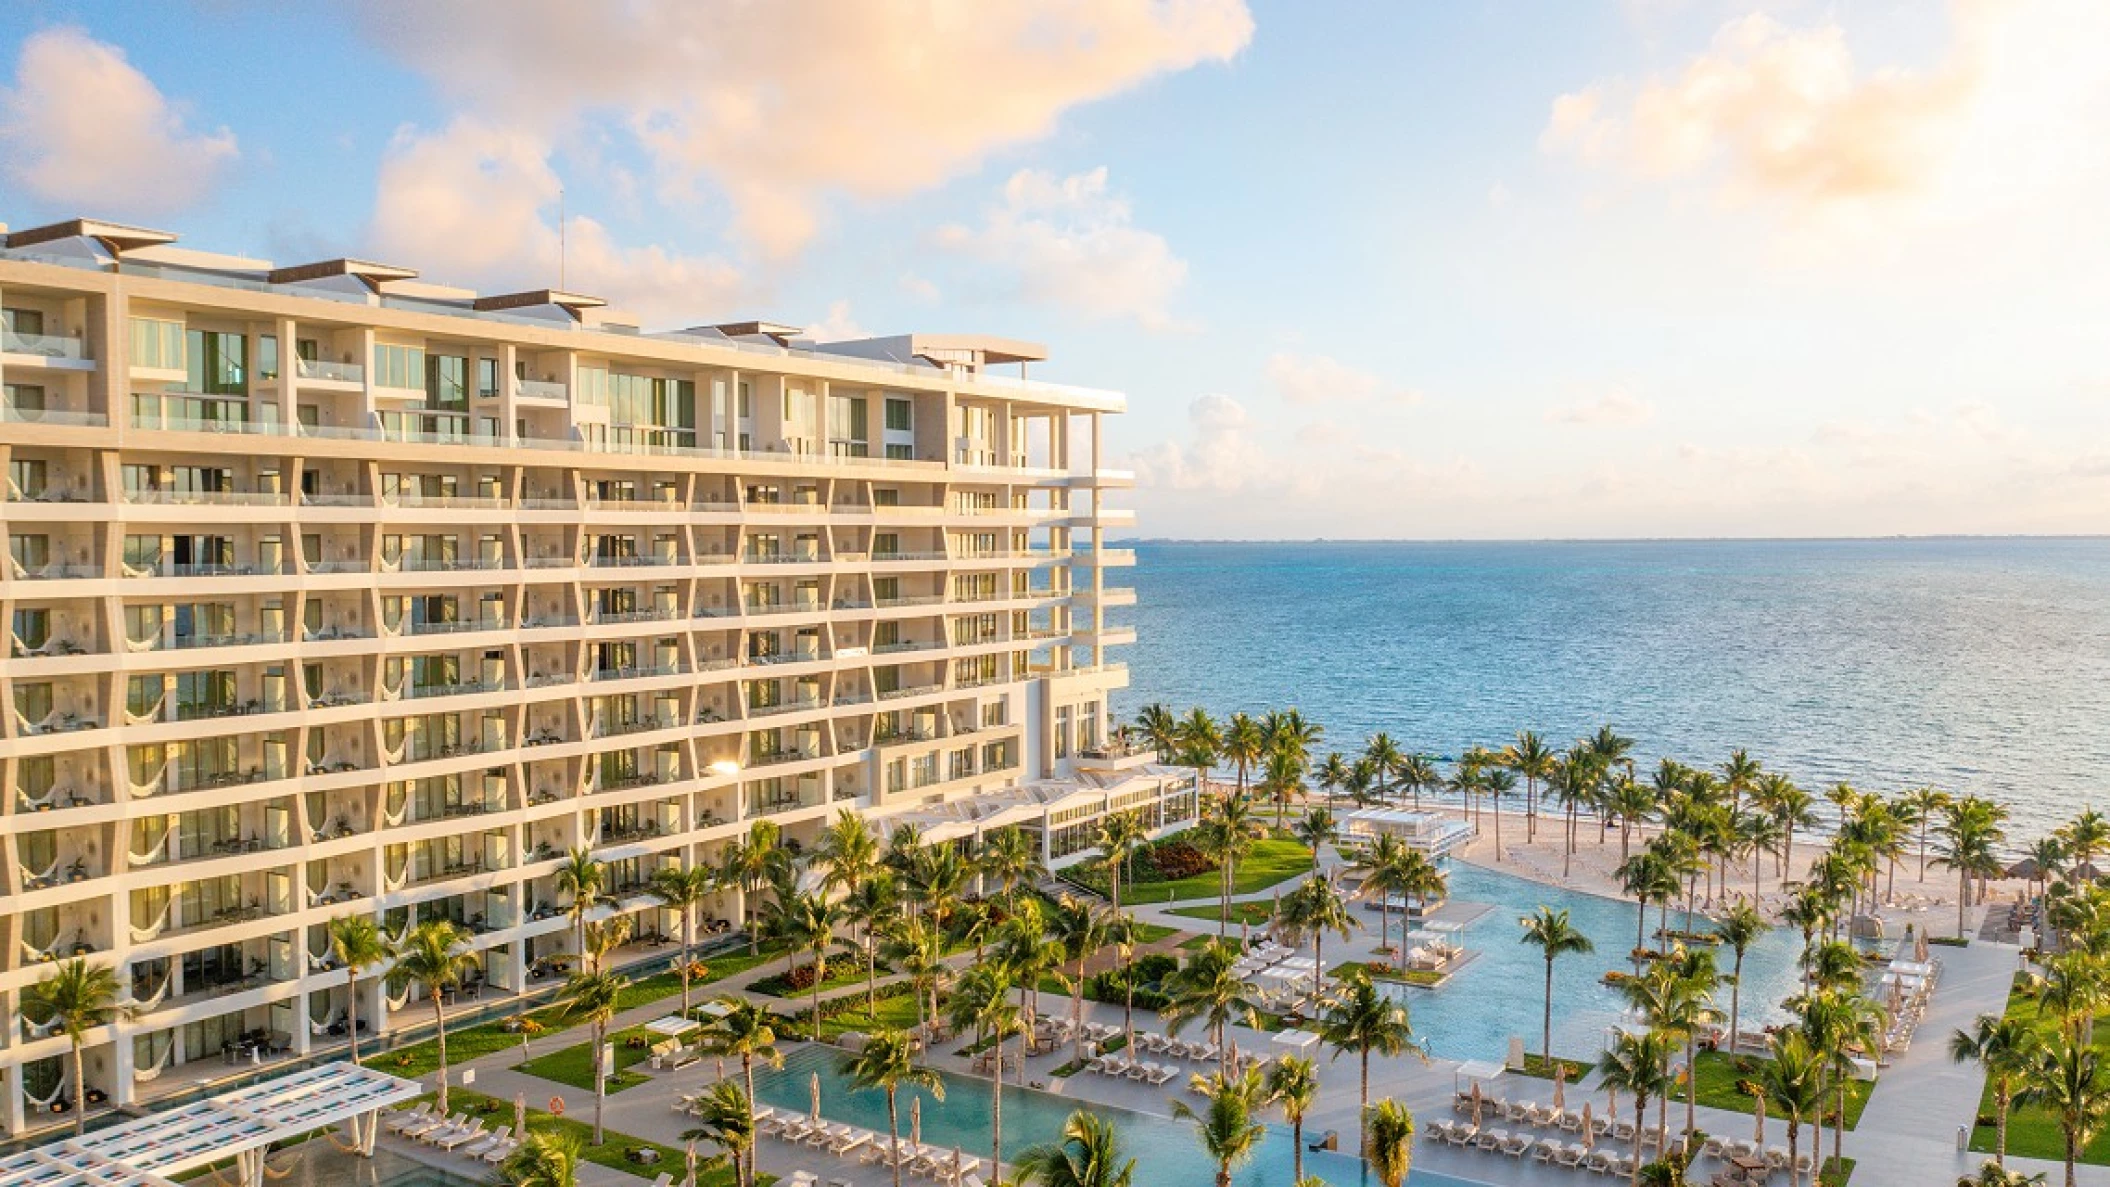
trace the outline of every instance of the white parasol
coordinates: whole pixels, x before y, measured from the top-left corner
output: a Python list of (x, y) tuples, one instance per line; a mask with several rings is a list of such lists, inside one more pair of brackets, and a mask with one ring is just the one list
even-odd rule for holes
[(811, 1116), (817, 1122), (821, 1117), (821, 1084), (819, 1075), (817, 1071), (811, 1075), (810, 1082)]
[(921, 1096), (912, 1099), (911, 1116), (911, 1145), (921, 1147)]

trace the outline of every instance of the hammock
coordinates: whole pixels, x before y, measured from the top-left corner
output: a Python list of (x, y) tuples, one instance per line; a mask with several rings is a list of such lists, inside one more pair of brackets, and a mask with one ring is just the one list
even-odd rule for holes
[(385, 991), (384, 995), (391, 1012), (402, 1011), (413, 998), (411, 983), (405, 981), (403, 993), (399, 997)]
[(140, 1067), (134, 1069), (135, 1082), (144, 1083), (156, 1079), (172, 1062), (175, 1044), (171, 1042), (164, 1046), (163, 1052), (151, 1067)]
[(134, 926), (129, 927), (134, 943), (147, 942), (159, 936), (166, 926), (174, 899), (170, 898), (163, 901), (158, 917), (145, 928)]
[(134, 714), (128, 705), (125, 711), (127, 724), (136, 725), (151, 723), (159, 719), (166, 700), (166, 692), (157, 698), (144, 714)]
[(160, 835), (152, 842), (144, 853), (128, 849), (127, 854), (130, 865), (135, 866), (151, 865), (167, 859), (167, 843), (170, 831), (167, 816), (146, 818), (140, 822), (149, 825), (147, 831), (151, 832), (153, 824), (158, 823)]
[(147, 1013), (157, 1008), (167, 994), (173, 983), (172, 969), (165, 972), (160, 985), (144, 1000), (134, 1000), (126, 1004), (135, 1013)]
[(54, 805), (57, 793), (56, 787), (46, 788), (43, 795), (39, 797), (30, 795), (26, 790), (17, 789), (18, 799), (27, 808), (32, 811)]
[(52, 863), (42, 871), (25, 870), (27, 882), (43, 881), (54, 876), (59, 866), (59, 860), (55, 855)]
[[(403, 824), (407, 811), (409, 798), (398, 790), (392, 789), (388, 794), (388, 799), (394, 801), (393, 807), (386, 801), (381, 807), (381, 815), (386, 826), (392, 827)], [(393, 787), (399, 788), (400, 784)]]
[(49, 1096), (41, 1099), (34, 1096), (25, 1081), (20, 1087), (25, 1100), (41, 1109), (47, 1109), (58, 1100), (66, 1091), (68, 1074), (62, 1072)]

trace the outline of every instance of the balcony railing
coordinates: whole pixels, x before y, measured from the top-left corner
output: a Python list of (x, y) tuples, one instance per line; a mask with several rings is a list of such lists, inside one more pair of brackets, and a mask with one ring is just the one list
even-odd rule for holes
[(567, 390), (563, 383), (550, 381), (521, 379), (516, 379), (514, 385), (516, 397), (524, 399), (544, 400), (562, 403), (567, 400)]
[(0, 403), (0, 421), (20, 423), (40, 423), (80, 427), (101, 427), (108, 424), (108, 417), (101, 413), (83, 412), (60, 409), (39, 409), (23, 408), (11, 402)]
[(79, 360), (84, 358), (82, 343), (80, 338), (54, 335), (21, 333), (13, 331), (0, 331), (0, 353), (31, 355), (58, 360)]
[(362, 364), (299, 359), (297, 363), (297, 376), (303, 379), (351, 383), (364, 383), (365, 372)]

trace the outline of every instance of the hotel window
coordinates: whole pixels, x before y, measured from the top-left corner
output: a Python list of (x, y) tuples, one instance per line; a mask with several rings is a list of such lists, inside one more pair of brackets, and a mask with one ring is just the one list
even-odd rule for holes
[(43, 412), (46, 408), (46, 391), (41, 385), (6, 384), (4, 394), (7, 406), (19, 412)]
[(874, 577), (872, 583), (875, 603), (885, 605), (894, 601), (900, 597), (898, 577)]
[(15, 499), (33, 500), (40, 497), (46, 490), (47, 478), (47, 465), (43, 460), (31, 459), (13, 459), (9, 465), (10, 496)]
[(877, 506), (894, 507), (900, 505), (900, 491), (896, 488), (875, 488), (873, 492), (873, 504)]
[(40, 336), (44, 334), (44, 315), (41, 311), (15, 308), (0, 308), (0, 329), (12, 334), (18, 334), (28, 336)]
[(498, 379), (498, 359), (487, 357), (481, 357), (476, 360), (477, 390), (479, 398), (497, 398), (500, 393)]
[(186, 343), (187, 383), (190, 391), (211, 395), (247, 395), (246, 340), (242, 334), (206, 331), (189, 331)]
[(466, 407), (467, 360), (464, 356), (446, 355), (428, 355), (426, 361), (425, 387), (428, 405), (436, 408), (459, 411)]
[(1054, 756), (1058, 759), (1066, 758), (1070, 755), (1071, 741), (1071, 721), (1072, 711), (1070, 707), (1064, 706), (1056, 709), (1053, 741), (1054, 747)]
[(836, 397), (829, 399), (829, 443), (831, 455), (837, 456), (868, 457), (867, 406), (863, 397)]
[(267, 381), (278, 379), (280, 372), (280, 366), (277, 337), (273, 335), (260, 335), (258, 339), (257, 368), (258, 379)]
[(913, 402), (907, 399), (888, 397), (885, 402), (885, 426), (886, 430), (904, 432), (913, 431)]
[(52, 686), (49, 682), (17, 682), (15, 686), (15, 707), (20, 720), (31, 725), (40, 725), (52, 714), (54, 706)]
[(897, 645), (900, 641), (900, 624), (896, 621), (885, 621), (875, 625), (874, 646), (883, 648)]
[(985, 704), (981, 708), (980, 720), (982, 728), (997, 728), (1006, 725), (1008, 701), (1004, 699), (998, 699)]
[(15, 644), (19, 650), (38, 650), (45, 646), (50, 636), (50, 611), (42, 608), (19, 608), (13, 611), (11, 628)]
[(425, 350), (421, 347), (376, 344), (374, 351), (374, 384), (378, 386), (402, 389), (423, 390), (426, 384)]
[(42, 534), (16, 534), (9, 537), (10, 555), (19, 571), (38, 572), (50, 563), (49, 537)]
[(889, 460), (914, 460), (913, 446), (905, 444), (889, 443), (885, 447), (885, 457)]
[(890, 533), (876, 533), (873, 540), (872, 555), (875, 559), (884, 559), (897, 555), (900, 550), (898, 534)]
[(185, 335), (183, 322), (134, 316), (131, 320), (131, 366), (164, 370), (179, 370), (185, 367)]

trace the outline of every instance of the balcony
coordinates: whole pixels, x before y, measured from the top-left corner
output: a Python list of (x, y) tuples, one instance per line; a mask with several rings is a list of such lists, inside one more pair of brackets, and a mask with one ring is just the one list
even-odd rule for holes
[(567, 386), (560, 382), (541, 380), (518, 379), (514, 380), (514, 395), (519, 399), (563, 404), (568, 402)]
[(415, 636), (466, 633), (506, 629), (507, 624), (500, 618), (479, 618), (478, 619), (443, 621), (412, 621), (404, 624), (403, 633)]
[(595, 669), (590, 678), (595, 681), (615, 681), (676, 675), (685, 671), (684, 665), (674, 664)]
[(299, 359), (296, 364), (296, 373), (301, 380), (340, 383), (354, 385), (364, 385), (365, 369), (362, 364)]
[(428, 699), (479, 694), (500, 691), (505, 687), (502, 682), (481, 680), (461, 683), (413, 686), (404, 690), (402, 694), (403, 699), (410, 700)]
[(55, 335), (19, 333), (14, 331), (0, 331), (0, 353), (33, 356), (52, 360), (79, 361), (85, 358), (82, 342), (79, 338)]
[(35, 423), (80, 427), (102, 427), (108, 425), (108, 418), (104, 414), (59, 409), (23, 408), (11, 402), (0, 402), (0, 422)]
[(747, 712), (747, 718), (752, 719), (806, 711), (821, 708), (824, 703), (819, 697), (806, 697), (766, 706), (751, 706)]

